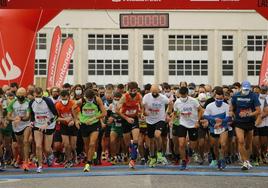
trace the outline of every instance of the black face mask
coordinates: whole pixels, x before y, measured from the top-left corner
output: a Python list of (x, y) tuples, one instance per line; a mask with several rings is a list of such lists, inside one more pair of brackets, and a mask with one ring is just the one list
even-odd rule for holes
[(60, 95), (54, 95), (56, 96), (52, 96), (54, 100), (57, 100), (59, 96)]
[(155, 93), (151, 95), (155, 98), (156, 98), (160, 95), (157, 93)]
[(113, 100), (114, 99), (110, 99), (106, 101), (110, 104), (112, 104)]
[(25, 96), (17, 96), (17, 98), (19, 102), (23, 102), (25, 100)]
[(130, 95), (133, 99), (136, 95), (136, 93), (130, 93)]

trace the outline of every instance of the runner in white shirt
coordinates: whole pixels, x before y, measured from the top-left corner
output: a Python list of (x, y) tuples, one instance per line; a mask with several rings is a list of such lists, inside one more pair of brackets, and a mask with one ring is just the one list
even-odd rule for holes
[(42, 171), (43, 151), (43, 145), (44, 147), (44, 153), (46, 154), (48, 167), (49, 166), (51, 166), (53, 162), (54, 157), (53, 155), (52, 148), (53, 134), (55, 130), (56, 119), (57, 113), (54, 105), (52, 100), (50, 98), (44, 97), (43, 96), (43, 92), (42, 88), (37, 87), (34, 92), (35, 99), (34, 100), (30, 102), (31, 118), (31, 119), (33, 126), (34, 133), (34, 137), (36, 144), (36, 153), (38, 160), (38, 164), (37, 173), (41, 173)]
[(187, 132), (189, 137), (190, 143), (192, 149), (195, 150), (197, 146), (198, 133), (198, 129), (201, 117), (202, 117), (202, 108), (197, 100), (189, 96), (188, 95), (188, 88), (184, 87), (180, 87), (179, 92), (180, 98), (177, 99), (174, 105), (174, 111), (172, 119), (171, 123), (172, 122), (174, 122), (174, 119), (178, 119), (181, 125), (177, 126), (176, 125), (176, 130), (173, 131), (174, 135), (178, 137), (180, 156), (182, 160), (181, 168), (179, 169), (184, 170), (187, 168), (186, 153), (186, 151), (185, 153), (187, 143), (186, 140)]
[(254, 131), (253, 150), (253, 165), (255, 166), (259, 166), (259, 162), (261, 159), (263, 163), (267, 163), (266, 156), (267, 152), (268, 140), (268, 101), (267, 90), (268, 90), (267, 86), (262, 86), (261, 88), (261, 92), (259, 96), (259, 100), (261, 104), (260, 109), (261, 107), (261, 113), (258, 117), (256, 121), (256, 128)]
[(222, 88), (215, 91), (215, 101), (209, 104), (206, 108), (204, 114), (204, 118), (208, 120), (209, 124), (210, 134), (215, 140), (217, 146), (220, 144), (221, 147), (219, 156), (216, 153), (218, 153), (220, 148), (216, 148), (217, 151), (214, 151), (215, 153), (217, 157), (216, 159), (218, 160), (217, 162), (218, 168), (219, 170), (223, 170), (226, 166), (225, 158), (227, 155), (228, 149), (227, 145), (228, 137), (228, 124), (231, 120), (230, 116), (229, 115), (229, 105), (226, 103), (224, 103), (224, 95), (223, 90)]
[[(156, 163), (157, 162), (166, 164), (167, 162), (166, 158), (163, 156), (162, 151), (162, 139), (161, 135), (162, 131), (166, 128), (166, 121), (165, 123), (166, 118), (165, 105), (169, 104), (169, 100), (165, 95), (161, 94), (160, 93), (159, 86), (157, 85), (152, 85), (151, 89), (151, 93), (146, 94), (143, 99), (144, 111), (145, 111), (147, 127), (148, 129), (148, 136), (150, 139), (150, 147), (149, 147), (151, 158), (149, 165), (151, 167), (155, 167)], [(157, 160), (156, 162), (155, 148), (155, 142), (156, 140)]]

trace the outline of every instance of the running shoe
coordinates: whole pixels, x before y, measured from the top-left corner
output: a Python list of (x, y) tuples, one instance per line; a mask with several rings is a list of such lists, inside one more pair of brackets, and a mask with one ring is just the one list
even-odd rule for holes
[(91, 165), (87, 163), (85, 166), (83, 171), (86, 172), (90, 172), (91, 168)]
[(248, 169), (252, 169), (254, 167), (249, 163), (251, 162), (247, 161), (246, 162), (248, 166)]
[(166, 158), (165, 158), (161, 152), (158, 152), (157, 155), (157, 163), (160, 164), (167, 165), (167, 163), (168, 163)]
[(19, 168), (19, 165), (17, 161), (13, 164), (14, 169), (15, 168)]
[(258, 160), (256, 160), (252, 162), (252, 165), (255, 166), (259, 166), (259, 164)]
[(100, 158), (104, 161), (107, 159), (106, 156), (105, 152), (102, 152), (102, 158)]
[(221, 170), (224, 170), (226, 167), (226, 163), (224, 159), (222, 159), (221, 162)]
[(154, 168), (156, 166), (157, 162), (156, 158), (150, 158), (149, 162), (149, 166), (150, 168)]
[(68, 161), (65, 165), (64, 167), (66, 168), (70, 168), (73, 167), (73, 162), (72, 161)]
[(146, 162), (145, 158), (141, 158), (140, 165), (145, 165), (146, 163)]
[(42, 173), (43, 169), (42, 170), (42, 166), (39, 166), (36, 171), (38, 173)]
[(50, 168), (53, 164), (54, 156), (55, 155), (51, 154), (47, 157), (47, 164)]
[(25, 172), (29, 171), (29, 167), (27, 163), (24, 162), (22, 166), (22, 167)]
[(186, 160), (182, 160), (181, 167), (180, 165), (180, 170), (187, 170), (187, 164)]
[(242, 166), (241, 169), (242, 170), (244, 171), (249, 170), (247, 162), (245, 161)]
[(134, 160), (130, 160), (129, 164), (129, 168), (130, 168), (134, 169), (135, 167), (135, 161)]
[(210, 164), (208, 165), (211, 167), (216, 167), (217, 165), (217, 160), (212, 160)]

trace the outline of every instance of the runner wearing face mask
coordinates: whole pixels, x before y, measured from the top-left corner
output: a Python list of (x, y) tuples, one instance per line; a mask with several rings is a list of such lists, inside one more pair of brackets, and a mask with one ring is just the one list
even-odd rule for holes
[(232, 103), (230, 109), (233, 113), (234, 119), (234, 124), (237, 138), (238, 142), (238, 149), (240, 153), (243, 164), (241, 168), (243, 170), (248, 170), (252, 167), (249, 161), (249, 156), (252, 150), (253, 129), (254, 129), (256, 117), (260, 114), (261, 110), (260, 109), (260, 105), (261, 105), (258, 98), (256, 94), (250, 91), (251, 87), (251, 83), (247, 81), (243, 81), (245, 82), (242, 82), (242, 91), (236, 94), (232, 97)]
[[(218, 147), (214, 149), (214, 152), (216, 156), (217, 161), (218, 169), (222, 170), (226, 167), (225, 156), (227, 156), (227, 151), (228, 131), (228, 122), (232, 120), (231, 119), (229, 115), (229, 105), (225, 103), (224, 102), (224, 94), (222, 89), (218, 89), (215, 93), (215, 102), (209, 104), (206, 108), (204, 114), (204, 118), (208, 120), (209, 122), (209, 126), (211, 135), (215, 140), (215, 145)], [(219, 144), (221, 148), (219, 153)]]
[(95, 152), (96, 146), (98, 140), (100, 125), (100, 119), (106, 116), (107, 114), (106, 110), (100, 97), (96, 96), (96, 92), (95, 91), (91, 89), (87, 89), (85, 92), (85, 101), (81, 108), (81, 112), (79, 114), (79, 120), (76, 121), (77, 128), (80, 124), (80, 128), (84, 143), (85, 147), (85, 150), (87, 154), (87, 163), (86, 163), (84, 168), (84, 172), (89, 172), (93, 163), (93, 156)]
[[(155, 167), (156, 163), (156, 162), (164, 164), (167, 164), (167, 160), (164, 155), (163, 157), (162, 148), (162, 144), (163, 144), (162, 140), (161, 133), (167, 129), (166, 124), (165, 119), (166, 121), (165, 105), (169, 104), (170, 102), (170, 105), (172, 101), (169, 102), (169, 99), (164, 95), (159, 93), (159, 86), (154, 84), (151, 88), (151, 93), (146, 94), (143, 99), (143, 104), (146, 117), (146, 121), (148, 129), (148, 135), (150, 139), (150, 153), (151, 157), (149, 166), (151, 167)], [(156, 146), (155, 148), (155, 144), (156, 142)]]
[[(129, 82), (128, 87), (129, 91), (123, 95), (119, 102), (118, 109), (117, 107), (117, 112), (122, 118), (122, 124), (124, 141), (127, 146), (130, 146), (131, 159), (129, 163), (129, 168), (134, 168), (135, 166), (135, 161), (137, 158), (138, 153), (137, 152), (138, 147), (139, 129), (139, 117), (144, 120), (144, 116), (141, 112), (142, 106), (142, 97), (140, 93), (138, 91), (138, 84), (135, 82)], [(131, 143), (131, 139), (132, 139), (133, 139), (133, 143)], [(132, 134), (132, 138), (131, 138), (131, 134)]]
[(48, 166), (51, 166), (53, 162), (54, 158), (52, 150), (53, 132), (54, 134), (57, 115), (57, 112), (54, 105), (52, 100), (50, 98), (44, 97), (43, 96), (43, 92), (42, 88), (38, 87), (36, 87), (34, 93), (35, 99), (30, 102), (31, 120), (33, 126), (34, 134), (34, 138), (36, 145), (36, 155), (38, 159), (37, 168), (37, 173), (41, 173), (42, 171), (43, 157), (43, 150), (46, 157)]
[(29, 102), (26, 98), (26, 89), (24, 88), (19, 88), (16, 93), (16, 99), (15, 99), (11, 102), (7, 108), (7, 113), (8, 111), (7, 117), (9, 121), (12, 121), (12, 124), (13, 130), (15, 134), (18, 146), (20, 157), (23, 157), (23, 164), (22, 169), (23, 167), (24, 171), (28, 171), (29, 169), (28, 164), (29, 160), (30, 142), (31, 131), (32, 131), (30, 124), (30, 115)]
[(60, 101), (56, 103), (56, 105), (55, 106), (59, 116), (57, 120), (60, 124), (61, 128), (61, 133), (63, 145), (65, 149), (65, 158), (67, 162), (65, 165), (65, 168), (69, 168), (73, 166), (74, 163), (72, 159), (76, 159), (76, 148), (77, 134), (79, 127), (76, 127), (77, 115), (79, 111), (79, 108), (73, 100), (70, 100), (70, 95), (68, 91), (64, 90), (63, 89), (60, 93)]
[(196, 96), (196, 91), (195, 93), (196, 85), (193, 83), (189, 83), (188, 86), (188, 95), (191, 97), (195, 98)]
[(172, 120), (177, 119), (179, 120), (180, 124), (174, 132), (174, 136), (178, 136), (179, 148), (180, 156), (182, 160), (182, 163), (180, 169), (183, 170), (187, 169), (186, 152), (185, 153), (187, 144), (186, 140), (187, 134), (188, 133), (189, 138), (191, 147), (194, 151), (196, 149), (197, 145), (198, 133), (198, 129), (202, 115), (202, 108), (196, 99), (192, 98), (193, 97), (188, 96), (188, 89), (185, 87), (181, 87), (179, 91), (180, 97), (176, 101), (174, 105), (174, 114), (172, 118)]
[(259, 100), (261, 104), (260, 109), (261, 107), (261, 113), (258, 117), (256, 121), (256, 126), (254, 130), (253, 148), (253, 152), (252, 157), (254, 167), (255, 166), (259, 166), (261, 160), (263, 163), (267, 163), (266, 158), (267, 149), (268, 141), (268, 105), (267, 90), (268, 90), (267, 86), (263, 86), (259, 89), (261, 89), (259, 97)]

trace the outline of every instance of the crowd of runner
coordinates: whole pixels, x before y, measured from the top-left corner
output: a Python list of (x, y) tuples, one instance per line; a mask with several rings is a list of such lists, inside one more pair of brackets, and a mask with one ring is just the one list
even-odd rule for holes
[(130, 82), (125, 85), (121, 84), (115, 85), (109, 84), (104, 87), (99, 87), (94, 83), (88, 83), (84, 85), (76, 85), (64, 84), (62, 88), (53, 87), (43, 91), (42, 88), (30, 85), (26, 88), (19, 87), (17, 83), (1, 86), (0, 91), (0, 169), (10, 166), (28, 171), (31, 165), (36, 164), (36, 173), (41, 173), (44, 166), (64, 165), (65, 169), (84, 164), (84, 172), (89, 172), (92, 166), (105, 162), (113, 164), (125, 164), (132, 168), (137, 164), (152, 167), (170, 164), (179, 165), (178, 169), (183, 170), (187, 169), (189, 163), (203, 165), (208, 165), (222, 170), (229, 164), (241, 164), (241, 170), (248, 170), (255, 166), (268, 162), (267, 148), (268, 142), (268, 104), (267, 87), (251, 86), (250, 82), (244, 80), (241, 84), (237, 82), (229, 86), (217, 86), (213, 88), (209, 85), (201, 84), (197, 86), (193, 83), (181, 82), (177, 85), (171, 86), (167, 83), (156, 85), (147, 84), (141, 89), (136, 82)]

